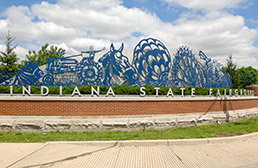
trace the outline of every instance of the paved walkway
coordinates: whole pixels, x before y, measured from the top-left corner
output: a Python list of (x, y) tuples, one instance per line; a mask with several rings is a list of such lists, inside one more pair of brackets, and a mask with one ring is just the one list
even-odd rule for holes
[(207, 168), (212, 167), (221, 167), (228, 168), (232, 167), (237, 168), (258, 168), (258, 133), (232, 138), (207, 139), (197, 140), (169, 140), (147, 141), (133, 141), (111, 142), (60, 142), (38, 143), (0, 143), (0, 167), (21, 168), (70, 168), (74, 167), (83, 168), (139, 168), (144, 167), (148, 168), (187, 167)]

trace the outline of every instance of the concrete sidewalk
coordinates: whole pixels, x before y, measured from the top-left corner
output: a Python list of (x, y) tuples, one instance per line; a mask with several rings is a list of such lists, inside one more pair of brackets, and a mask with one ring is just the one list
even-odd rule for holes
[(225, 138), (221, 138), (190, 140), (158, 140), (136, 141), (121, 141), (89, 142), (58, 142), (36, 143), (0, 143), (0, 167), (21, 168), (50, 168), (67, 168), (75, 167), (82, 168), (105, 168), (109, 167), (112, 168), (151, 167), (157, 168), (176, 167), (205, 167), (222, 167), (227, 168), (231, 167), (240, 168), (254, 168), (258, 167), (258, 133), (241, 136)]

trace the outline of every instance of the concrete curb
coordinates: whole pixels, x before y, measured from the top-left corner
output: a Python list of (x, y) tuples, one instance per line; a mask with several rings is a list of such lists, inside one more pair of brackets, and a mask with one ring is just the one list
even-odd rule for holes
[(115, 141), (52, 141), (46, 143), (50, 144), (80, 144), (92, 146), (174, 146), (193, 145), (197, 145), (225, 143), (229, 143), (240, 142), (258, 138), (258, 132), (254, 132), (256, 133), (252, 133), (238, 136), (231, 137), (213, 138), (193, 139), (177, 139), (157, 140), (135, 140)]

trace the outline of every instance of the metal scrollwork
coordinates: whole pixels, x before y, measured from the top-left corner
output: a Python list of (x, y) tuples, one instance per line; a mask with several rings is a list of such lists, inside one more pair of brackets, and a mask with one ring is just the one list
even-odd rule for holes
[(95, 85), (99, 85), (101, 81), (102, 75), (102, 69), (99, 63), (92, 61), (94, 60), (87, 59), (83, 59), (80, 63), (78, 67), (77, 75), (79, 79), (82, 83), (84, 85), (92, 84)]
[(122, 54), (122, 53), (124, 46), (122, 43), (121, 47), (117, 50), (115, 49), (113, 44), (111, 44), (110, 49), (110, 51), (101, 57), (98, 61), (102, 66), (104, 71), (103, 84), (103, 85), (110, 86), (123, 84), (132, 85), (136, 82), (138, 77), (134, 68), (129, 62), (128, 58)]
[(183, 47), (179, 48), (175, 56), (175, 58), (173, 62), (172, 74), (172, 79), (174, 83), (175, 87), (179, 87), (191, 86), (195, 87), (197, 86), (201, 87), (204, 86), (203, 81), (203, 75), (200, 65), (192, 51), (187, 47)]
[(171, 67), (171, 57), (168, 50), (165, 45), (158, 40), (151, 38), (147, 39), (144, 39), (139, 42), (136, 46), (134, 50), (133, 65), (137, 70), (141, 80), (140, 82), (143, 84), (147, 84), (161, 86), (168, 86), (172, 83), (169, 79), (169, 75)]

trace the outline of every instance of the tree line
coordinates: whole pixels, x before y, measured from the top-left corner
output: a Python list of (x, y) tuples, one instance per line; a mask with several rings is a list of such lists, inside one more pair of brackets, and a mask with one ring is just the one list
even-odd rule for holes
[(15, 39), (10, 35), (10, 31), (9, 30), (7, 36), (6, 34), (5, 47), (5, 51), (0, 51), (0, 71), (1, 79), (7, 79), (17, 72), (19, 68), (17, 67), (24, 65), (27, 61), (34, 62), (40, 62), (39, 66), (46, 64), (46, 62), (47, 58), (62, 57), (65, 55), (65, 50), (52, 45), (47, 44), (43, 45), (39, 51), (29, 50), (27, 54), (26, 55), (26, 59), (21, 61), (22, 62), (18, 63), (19, 59), (16, 54), (15, 51), (17, 45), (13, 45), (13, 43)]
[[(36, 51), (30, 49), (26, 55), (26, 59), (21, 61), (21, 63), (18, 63), (19, 60), (16, 53), (15, 52), (17, 45), (13, 45), (15, 38), (11, 37), (10, 32), (9, 30), (7, 36), (6, 34), (5, 47), (5, 51), (0, 51), (0, 69), (1, 73), (0, 74), (2, 79), (7, 79), (9, 78), (18, 71), (18, 67), (19, 65), (23, 65), (28, 61), (35, 62), (39, 61), (41, 63), (38, 65), (42, 65), (46, 64), (46, 58), (63, 57), (65, 54), (65, 50), (52, 45), (52, 47), (48, 44), (43, 45), (40, 50)], [(229, 73), (231, 77), (232, 81), (232, 87), (235, 89), (241, 88), (245, 88), (246, 86), (254, 84), (258, 84), (258, 70), (250, 66), (248, 67), (244, 67), (238, 68), (236, 63), (233, 62), (233, 58), (232, 54), (230, 54), (226, 62), (226, 66), (223, 67), (223, 71)]]
[(230, 74), (232, 82), (232, 87), (235, 88), (245, 88), (246, 86), (258, 84), (258, 70), (252, 67), (252, 66), (237, 68), (237, 64), (233, 62), (233, 59), (232, 54), (230, 54), (226, 62), (226, 66), (222, 68), (224, 69), (224, 71)]

